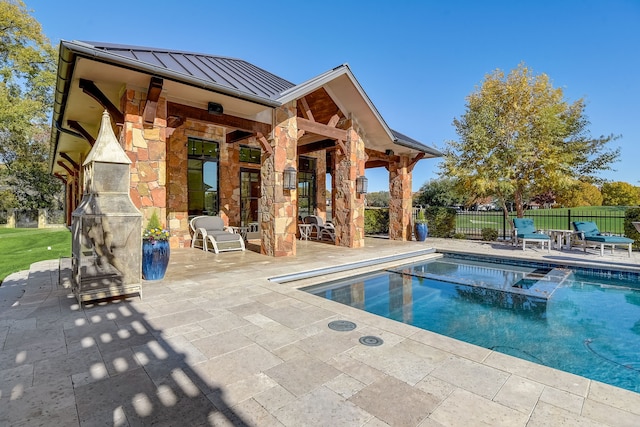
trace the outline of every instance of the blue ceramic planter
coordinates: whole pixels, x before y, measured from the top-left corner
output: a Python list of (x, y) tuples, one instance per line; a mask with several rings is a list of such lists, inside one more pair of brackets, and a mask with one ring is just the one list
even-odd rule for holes
[(157, 240), (153, 241), (149, 240), (143, 240), (142, 248), (143, 252), (142, 261), (142, 275), (145, 280), (159, 280), (163, 278), (166, 272), (170, 255), (170, 251), (169, 242), (166, 240)]
[(425, 241), (428, 233), (428, 228), (426, 223), (416, 223), (415, 226), (415, 236), (417, 241)]

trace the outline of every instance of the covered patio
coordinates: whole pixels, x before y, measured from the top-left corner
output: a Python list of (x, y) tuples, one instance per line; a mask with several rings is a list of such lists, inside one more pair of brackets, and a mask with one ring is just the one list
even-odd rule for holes
[[(415, 252), (428, 248), (596, 266), (638, 272), (639, 252), (634, 252), (631, 261), (623, 251), (604, 259), (597, 254), (578, 251), (523, 251), (505, 243), (474, 242), (448, 239), (429, 239), (429, 244), (365, 238), (365, 247), (357, 251), (310, 241), (300, 241), (298, 256), (278, 259), (249, 251), (214, 254), (188, 248), (175, 250), (166, 279), (146, 285), (144, 298), (133, 297), (119, 302), (94, 303), (80, 311), (69, 287), (69, 268), (64, 266), (59, 281), (58, 260), (35, 263), (30, 270), (10, 276), (0, 289), (0, 320), (5, 326), (0, 388), (7, 393), (0, 421), (9, 425), (93, 425), (97, 424), (130, 425), (152, 424), (236, 426), (290, 426), (363, 425), (450, 426), (473, 425), (512, 426), (586, 425), (631, 426), (640, 425), (640, 394), (476, 346), (369, 313), (298, 290), (296, 284), (269, 281), (273, 276)], [(354, 322), (358, 327), (351, 332), (331, 330), (327, 325), (336, 319)], [(383, 344), (372, 348), (359, 343), (360, 337), (372, 335), (382, 338)]]
[[(242, 60), (194, 53), (92, 42), (62, 41), (61, 45), (52, 136), (52, 173), (66, 183), (67, 221), (83, 195), (82, 165), (95, 140), (102, 112), (108, 110), (121, 145), (131, 160), (131, 199), (144, 215), (143, 224), (157, 210), (171, 233), (171, 247), (190, 247), (189, 218), (198, 215), (220, 215), (229, 227), (258, 223), (261, 253), (275, 257), (296, 255), (298, 220), (308, 215), (317, 215), (326, 220), (329, 204), (335, 231), (335, 245), (356, 248), (364, 246), (364, 220), (365, 194), (356, 188), (359, 181), (362, 185), (366, 167), (385, 167), (389, 172), (390, 210), (390, 239), (411, 240), (411, 198), (412, 170), (420, 160), (441, 156), (438, 151), (389, 128), (346, 63), (297, 85)], [(285, 185), (285, 173), (295, 172), (294, 185)], [(325, 184), (330, 175), (330, 188)]]

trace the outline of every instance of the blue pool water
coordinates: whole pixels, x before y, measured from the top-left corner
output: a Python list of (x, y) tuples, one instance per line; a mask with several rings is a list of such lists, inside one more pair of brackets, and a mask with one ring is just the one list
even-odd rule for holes
[(305, 291), (392, 319), (514, 356), (640, 393), (640, 283), (637, 277), (621, 278), (600, 277), (603, 273), (536, 266), (499, 264), (446, 257), (432, 261), (369, 274), (306, 288)]

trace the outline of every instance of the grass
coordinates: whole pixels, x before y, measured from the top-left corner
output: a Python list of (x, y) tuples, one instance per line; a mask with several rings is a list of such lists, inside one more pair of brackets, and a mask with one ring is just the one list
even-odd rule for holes
[[(601, 231), (624, 233), (624, 218), (627, 207), (607, 206), (592, 206), (590, 207), (581, 207), (531, 210), (525, 211), (525, 217), (534, 219), (535, 224), (538, 229), (570, 229), (569, 210), (571, 214), (571, 221), (595, 221)], [(463, 213), (456, 215), (456, 229), (474, 229), (491, 228), (501, 230), (503, 225), (503, 213), (499, 211), (490, 211), (486, 212), (472, 212), (468, 214)], [(510, 230), (510, 224), (507, 224), (507, 229)], [(510, 217), (516, 217), (515, 212)]]
[(65, 228), (39, 229), (0, 228), (0, 283), (10, 274), (20, 271), (29, 269), (31, 264), (40, 261), (54, 259), (71, 256), (71, 232)]

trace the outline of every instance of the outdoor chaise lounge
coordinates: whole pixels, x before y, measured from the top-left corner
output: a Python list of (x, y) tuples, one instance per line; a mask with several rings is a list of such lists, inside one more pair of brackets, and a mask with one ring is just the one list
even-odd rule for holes
[(551, 240), (549, 235), (545, 234), (541, 231), (536, 229), (533, 220), (529, 218), (513, 218), (513, 234), (512, 238), (514, 246), (517, 246), (522, 241), (522, 249), (525, 250), (527, 242), (540, 243), (543, 250), (545, 245), (547, 245), (547, 251), (550, 252), (550, 244)]
[(604, 257), (604, 246), (611, 246), (612, 255), (616, 245), (627, 245), (629, 257), (631, 258), (633, 239), (620, 236), (615, 236), (610, 233), (601, 233), (594, 222), (584, 221), (574, 221), (573, 226), (575, 231), (573, 235), (572, 246), (583, 246), (585, 253), (587, 246), (596, 247), (600, 246), (600, 255)]
[(325, 236), (335, 242), (335, 228), (333, 224), (329, 222), (324, 222), (322, 218), (318, 216), (314, 215), (310, 215), (304, 218), (304, 223), (313, 225), (309, 236), (318, 240), (322, 240)]
[(191, 248), (200, 247), (207, 252), (209, 243), (216, 254), (223, 251), (245, 250), (244, 240), (240, 234), (234, 233), (226, 228), (222, 219), (218, 216), (196, 216), (189, 223), (193, 233), (191, 245)]

